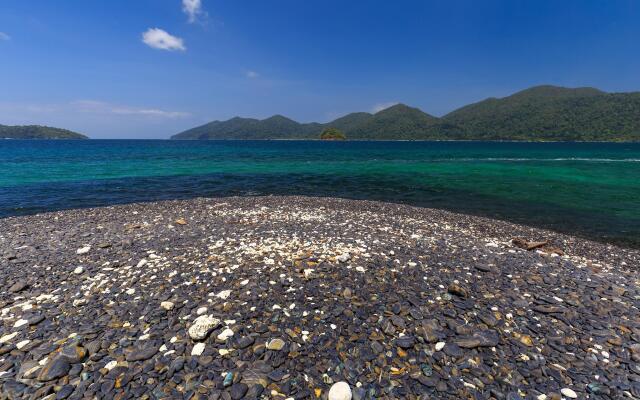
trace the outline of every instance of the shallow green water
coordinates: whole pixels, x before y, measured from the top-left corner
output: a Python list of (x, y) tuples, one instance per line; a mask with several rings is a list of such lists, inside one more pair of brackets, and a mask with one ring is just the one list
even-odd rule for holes
[(57, 209), (201, 196), (284, 194), (302, 194), (393, 201), (490, 216), (577, 234), (605, 241), (618, 241), (640, 246), (640, 144), (566, 143), (419, 142), (217, 141), (27, 141), (4, 140), (0, 145), (0, 216), (18, 215)]

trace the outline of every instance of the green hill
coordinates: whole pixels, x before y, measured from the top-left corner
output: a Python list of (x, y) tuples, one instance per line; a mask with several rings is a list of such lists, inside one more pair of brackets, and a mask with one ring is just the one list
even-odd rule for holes
[(522, 91), (507, 97), (498, 99), (492, 98), (460, 108), (444, 116), (443, 120), (465, 128), (467, 137), (475, 139), (496, 140), (548, 140), (571, 141), (597, 140), (618, 141), (640, 141), (640, 93), (607, 93), (591, 88), (572, 89), (549, 86), (539, 86)]
[(325, 128), (336, 128), (343, 132), (348, 139), (375, 140), (494, 140), (555, 141), (640, 141), (640, 92), (626, 93), (608, 93), (592, 88), (566, 88), (551, 86), (536, 86), (503, 98), (491, 98), (465, 106), (440, 118), (428, 114), (418, 109), (399, 104), (373, 114), (361, 112), (349, 114), (326, 124), (315, 123), (301, 124), (282, 116), (277, 115), (264, 120), (236, 118), (226, 121), (217, 121), (174, 135), (171, 139), (316, 139)]
[(12, 126), (0, 125), (0, 139), (89, 139), (86, 136), (81, 134), (64, 129), (36, 125), (20, 126)]

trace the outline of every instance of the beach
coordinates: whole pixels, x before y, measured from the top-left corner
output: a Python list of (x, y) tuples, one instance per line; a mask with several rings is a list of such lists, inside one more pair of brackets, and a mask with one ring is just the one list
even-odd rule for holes
[(392, 398), (485, 399), (640, 398), (640, 251), (491, 219), (390, 203), (292, 196), (201, 198), (60, 211), (0, 219), (0, 398), (233, 399), (335, 398), (339, 390), (349, 392), (353, 399)]

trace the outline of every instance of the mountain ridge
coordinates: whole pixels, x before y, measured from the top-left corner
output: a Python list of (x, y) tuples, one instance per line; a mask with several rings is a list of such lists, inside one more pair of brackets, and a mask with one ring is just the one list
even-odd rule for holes
[(549, 85), (540, 85), (525, 89), (501, 98), (489, 98), (463, 106), (441, 117), (433, 116), (419, 109), (400, 103), (375, 113), (359, 112), (350, 113), (327, 123), (300, 123), (279, 114), (262, 120), (236, 117), (225, 121), (214, 121), (174, 135), (170, 139), (318, 139), (323, 129), (336, 128), (345, 133), (347, 139), (358, 140), (509, 140), (532, 141), (640, 141), (640, 92), (610, 93), (591, 87), (568, 88)]

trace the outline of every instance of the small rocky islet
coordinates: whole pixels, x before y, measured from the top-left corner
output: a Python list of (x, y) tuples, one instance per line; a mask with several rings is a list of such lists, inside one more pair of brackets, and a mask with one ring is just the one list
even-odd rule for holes
[(386, 203), (305, 197), (247, 197), (160, 202), (58, 212), (0, 219), (0, 398), (5, 399), (357, 399), (640, 399), (640, 252), (495, 220)]

